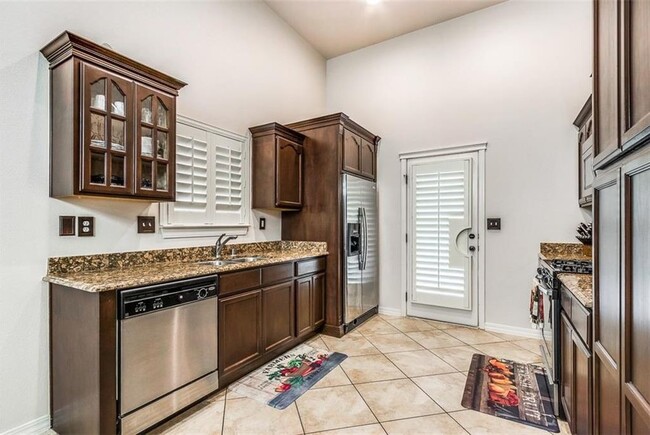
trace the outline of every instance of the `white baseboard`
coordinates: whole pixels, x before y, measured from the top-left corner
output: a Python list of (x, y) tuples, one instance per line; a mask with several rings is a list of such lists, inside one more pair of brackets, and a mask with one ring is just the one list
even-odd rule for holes
[(385, 307), (379, 306), (378, 310), (379, 314), (382, 314), (394, 316), (401, 316), (402, 314), (400, 309), (396, 308)]
[(45, 415), (14, 428), (7, 431), (1, 434), (0, 435), (31, 435), (42, 434), (48, 431), (51, 427), (49, 415)]
[(483, 328), (487, 331), (489, 331), (530, 338), (541, 338), (541, 330), (531, 328), (515, 327), (507, 325), (486, 322)]

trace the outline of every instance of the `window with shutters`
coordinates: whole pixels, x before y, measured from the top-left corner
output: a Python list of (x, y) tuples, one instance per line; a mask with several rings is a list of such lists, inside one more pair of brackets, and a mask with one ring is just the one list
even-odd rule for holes
[(182, 237), (210, 237), (226, 232), (230, 234), (245, 234), (249, 226), (247, 172), (248, 141), (246, 137), (180, 116), (177, 120), (176, 163), (176, 203), (161, 204), (161, 225), (163, 236), (167, 238)]

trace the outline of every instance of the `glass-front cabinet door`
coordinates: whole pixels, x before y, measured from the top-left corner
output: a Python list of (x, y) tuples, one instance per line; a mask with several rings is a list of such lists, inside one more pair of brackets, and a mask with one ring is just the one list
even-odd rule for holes
[(133, 111), (134, 83), (88, 64), (82, 64), (82, 112), (83, 126), (81, 178), (82, 183), (81, 191), (91, 193), (109, 193), (128, 196), (133, 190), (133, 121)]
[(153, 90), (144, 86), (136, 85), (137, 96), (136, 113), (136, 195), (173, 200), (175, 196), (174, 186), (175, 144), (174, 120), (175, 118), (174, 101), (173, 97)]

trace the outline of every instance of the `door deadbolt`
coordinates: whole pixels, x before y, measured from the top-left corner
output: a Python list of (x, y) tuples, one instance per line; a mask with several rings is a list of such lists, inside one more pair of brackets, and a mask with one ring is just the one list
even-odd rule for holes
[(468, 237), (470, 238), (468, 239), (474, 239), (476, 238), (475, 234), (471, 233), (470, 233)]

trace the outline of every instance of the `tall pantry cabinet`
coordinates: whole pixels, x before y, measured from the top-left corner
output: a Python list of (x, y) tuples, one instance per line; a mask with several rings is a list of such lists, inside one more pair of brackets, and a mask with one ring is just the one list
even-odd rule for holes
[(594, 119), (595, 125), (594, 164), (597, 174), (594, 183), (594, 320), (593, 326), (594, 346), (594, 432), (598, 434), (625, 433), (650, 434), (650, 378), (647, 374), (650, 358), (650, 149), (650, 72), (650, 5), (647, 0), (594, 0)]

